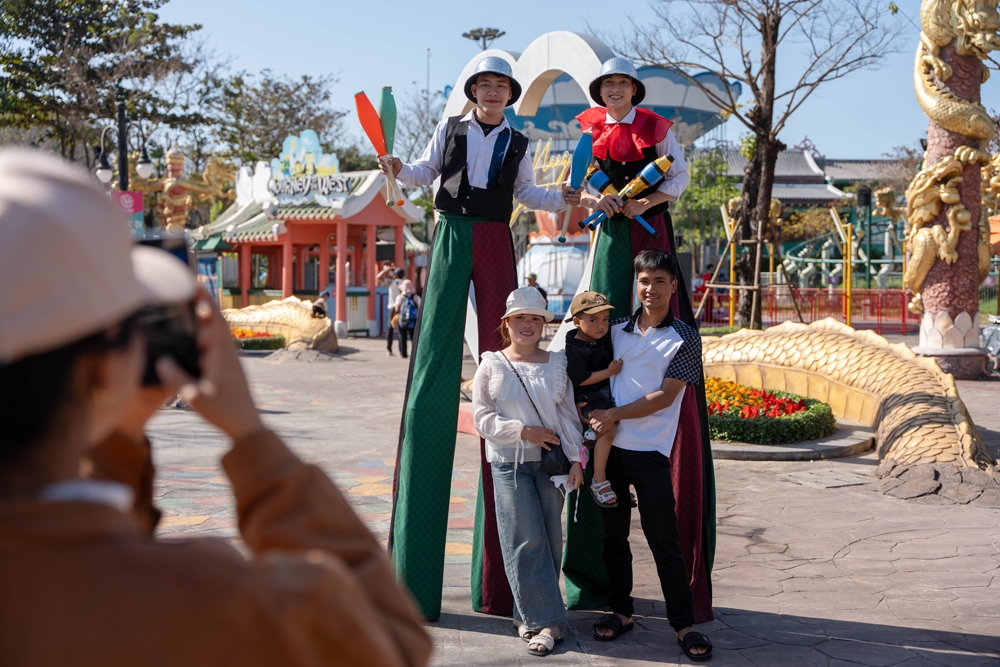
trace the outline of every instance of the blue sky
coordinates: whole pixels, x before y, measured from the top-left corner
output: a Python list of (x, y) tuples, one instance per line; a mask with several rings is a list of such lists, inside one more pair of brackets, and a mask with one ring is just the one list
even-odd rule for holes
[[(425, 85), (427, 48), (431, 47), (430, 82), (432, 91), (454, 84), (460, 70), (479, 51), (477, 46), (460, 35), (474, 27), (493, 26), (507, 31), (494, 45), (518, 52), (543, 33), (555, 30), (588, 31), (588, 25), (599, 25), (613, 35), (630, 24), (624, 15), (608, 12), (609, 3), (590, 0), (555, 2), (540, 0), (512, 0), (496, 3), (438, 0), (431, 2), (388, 0), (363, 0), (320, 2), (313, 0), (172, 0), (160, 10), (165, 21), (201, 24), (209, 46), (233, 58), (233, 67), (254, 72), (266, 68), (292, 76), (334, 74), (340, 79), (333, 89), (335, 106), (353, 110), (353, 93), (363, 89), (375, 95), (381, 86), (391, 85), (398, 94)], [(858, 72), (823, 87), (794, 115), (780, 138), (791, 147), (807, 135), (828, 158), (877, 158), (898, 145), (915, 145), (926, 132), (927, 120), (915, 102), (912, 86), (913, 59), (918, 32), (907, 23), (904, 50), (887, 58), (880, 70)], [(987, 108), (1000, 110), (1000, 72), (983, 87), (983, 102)], [(638, 21), (653, 19), (652, 9), (641, 1), (632, 6), (632, 18)], [(727, 137), (735, 141), (744, 130), (732, 120), (725, 125)], [(918, 0), (897, 0), (900, 7), (915, 19)]]

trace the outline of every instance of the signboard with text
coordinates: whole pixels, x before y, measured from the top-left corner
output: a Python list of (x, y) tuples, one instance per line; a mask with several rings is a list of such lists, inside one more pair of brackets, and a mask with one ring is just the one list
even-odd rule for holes
[(314, 201), (325, 206), (330, 206), (334, 200), (345, 199), (350, 192), (351, 180), (340, 173), (337, 155), (324, 153), (316, 131), (306, 129), (298, 135), (286, 137), (279, 157), (271, 160), (271, 179), (267, 189), (283, 204), (300, 204)]
[(144, 219), (143, 196), (142, 192), (112, 192), (112, 197), (118, 203), (121, 208), (122, 212), (128, 220), (133, 234), (140, 235), (144, 233)]

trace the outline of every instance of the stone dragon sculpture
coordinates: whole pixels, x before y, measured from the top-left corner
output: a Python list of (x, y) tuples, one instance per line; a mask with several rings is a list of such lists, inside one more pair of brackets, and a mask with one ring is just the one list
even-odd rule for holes
[[(953, 75), (952, 67), (940, 57), (941, 50), (953, 41), (958, 55), (986, 59), (990, 51), (1000, 48), (1000, 15), (997, 10), (997, 0), (923, 0), (921, 7), (921, 31), (914, 71), (914, 83), (918, 103), (930, 119), (945, 130), (968, 137), (975, 146), (961, 146), (949, 157), (919, 173), (907, 189), (908, 247), (912, 256), (904, 276), (905, 284), (915, 295), (908, 307), (913, 313), (922, 314), (921, 287), (936, 258), (951, 264), (957, 260), (956, 248), (960, 232), (971, 231), (971, 215), (961, 203), (958, 189), (965, 165), (990, 162), (990, 155), (982, 149), (995, 133), (995, 123), (980, 102), (959, 97), (944, 88)], [(988, 272), (991, 251), (982, 240), (982, 230), (977, 230), (980, 237), (978, 256), (980, 279)], [(943, 206), (947, 206), (948, 232), (936, 221)], [(983, 68), (983, 82), (988, 78), (988, 70)]]
[(987, 468), (995, 464), (958, 391), (953, 376), (943, 372), (934, 359), (918, 356), (903, 343), (893, 344), (871, 331), (857, 331), (830, 318), (807, 325), (789, 322), (761, 331), (745, 329), (723, 337), (703, 337), (703, 362), (706, 375), (736, 381), (744, 385), (791, 392), (829, 403), (836, 416), (860, 422), (876, 429), (876, 443), (879, 459), (891, 458), (905, 464), (949, 462), (961, 467)]
[(333, 353), (338, 351), (338, 341), (331, 320), (327, 317), (317, 318), (313, 316), (312, 303), (293, 296), (280, 300), (276, 300), (260, 305), (254, 305), (239, 309), (227, 309), (222, 311), (223, 316), (231, 327), (242, 327), (258, 332), (283, 335), (286, 340), (286, 349), (295, 350), (305, 349)]

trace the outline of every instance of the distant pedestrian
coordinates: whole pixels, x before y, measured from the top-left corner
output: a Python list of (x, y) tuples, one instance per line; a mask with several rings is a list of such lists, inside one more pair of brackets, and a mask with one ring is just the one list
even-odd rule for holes
[(533, 287), (538, 290), (541, 294), (546, 303), (547, 308), (547, 293), (542, 287), (538, 285), (537, 280), (537, 274), (533, 273), (526, 274), (526, 279), (528, 286)]
[(397, 297), (394, 309), (394, 317), (397, 321), (399, 336), (399, 352), (401, 358), (407, 358), (408, 338), (412, 338), (415, 328), (421, 299), (415, 292), (413, 282), (407, 279), (400, 282), (400, 293)]
[(318, 298), (313, 302), (312, 309), (312, 316), (315, 318), (323, 318), (328, 317), (328, 313), (326, 301), (330, 296), (330, 290), (323, 290), (318, 296)]
[(387, 286), (388, 290), (386, 339), (387, 347), (387, 351), (386, 356), (392, 356), (392, 351), (393, 333), (399, 323), (394, 319), (396, 301), (400, 293), (400, 285), (403, 281), (405, 277), (405, 270), (390, 263), (376, 276), (376, 280)]

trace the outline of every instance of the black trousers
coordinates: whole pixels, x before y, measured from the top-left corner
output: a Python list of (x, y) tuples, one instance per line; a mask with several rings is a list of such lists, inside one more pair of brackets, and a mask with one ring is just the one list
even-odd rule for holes
[(633, 584), (632, 555), (629, 543), (631, 509), (629, 501), (630, 485), (635, 487), (642, 530), (652, 553), (664, 598), (669, 623), (675, 631), (694, 625), (693, 601), (684, 559), (679, 542), (669, 459), (658, 452), (641, 452), (625, 450), (612, 446), (607, 466), (607, 477), (619, 500), (616, 508), (602, 510), (606, 531), (604, 543), (604, 557), (609, 582), (608, 603), (615, 613), (630, 616), (635, 612), (631, 595)]
[(386, 338), (387, 342), (387, 349), (390, 353), (392, 350), (392, 346), (394, 334), (395, 327), (392, 326), (391, 321), (394, 314), (394, 309), (389, 307), (388, 311), (387, 318)]
[(400, 355), (403, 359), (408, 357), (408, 336), (412, 337), (412, 331), (406, 325), (401, 325), (398, 327), (399, 339), (399, 347)]

